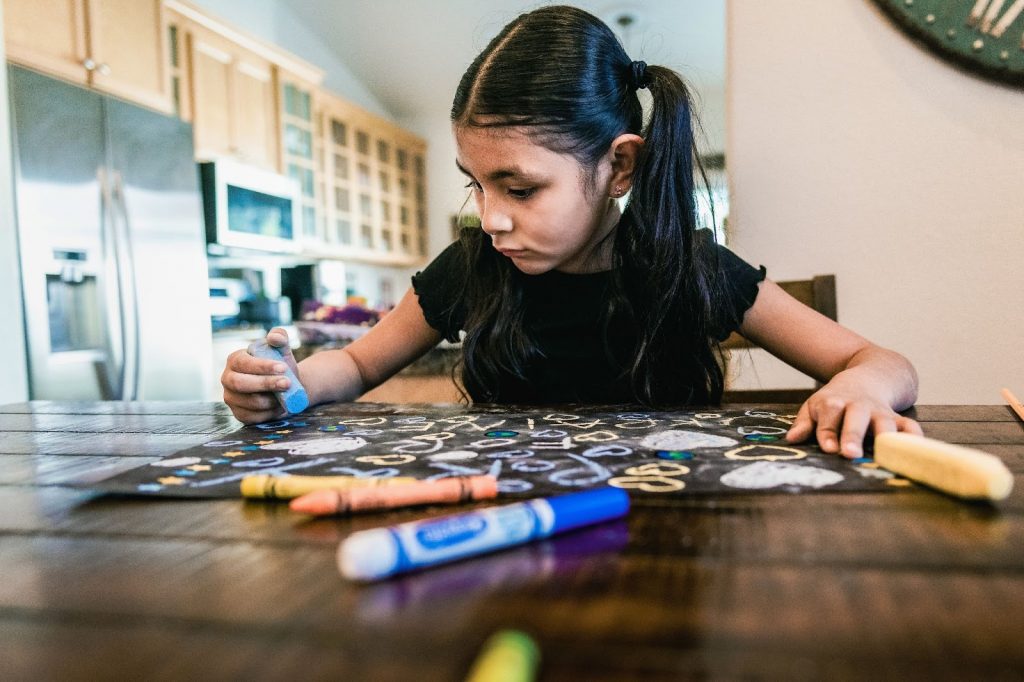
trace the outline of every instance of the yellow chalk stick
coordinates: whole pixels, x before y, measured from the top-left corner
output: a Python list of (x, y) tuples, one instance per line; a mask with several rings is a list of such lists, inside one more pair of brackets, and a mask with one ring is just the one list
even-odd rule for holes
[(874, 445), (874, 459), (877, 464), (890, 471), (954, 496), (969, 499), (1003, 500), (1011, 493), (1014, 477), (998, 457), (978, 450), (906, 433), (889, 432), (876, 435)]
[(352, 476), (307, 476), (293, 475), (278, 476), (267, 473), (243, 477), (240, 486), (243, 497), (256, 498), (292, 499), (316, 490), (333, 489), (345, 490), (360, 487), (399, 485), (413, 482), (417, 479), (409, 477), (377, 478), (363, 478)]
[(540, 656), (539, 648), (532, 638), (518, 630), (502, 630), (494, 634), (486, 641), (468, 674), (465, 682), (530, 682), (535, 679), (535, 675)]

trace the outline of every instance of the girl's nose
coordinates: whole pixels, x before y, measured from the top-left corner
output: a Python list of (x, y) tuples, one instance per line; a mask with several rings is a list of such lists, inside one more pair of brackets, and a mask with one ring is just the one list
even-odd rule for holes
[(481, 225), (483, 230), (488, 234), (492, 236), (497, 233), (510, 231), (513, 227), (511, 217), (506, 213), (497, 209), (497, 207), (489, 207), (485, 205), (481, 209)]

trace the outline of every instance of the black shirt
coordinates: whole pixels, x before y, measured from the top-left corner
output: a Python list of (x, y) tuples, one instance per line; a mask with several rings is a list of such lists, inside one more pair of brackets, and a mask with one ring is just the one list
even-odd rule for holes
[[(508, 373), (501, 377), (494, 402), (527, 404), (636, 402), (622, 366), (612, 358), (622, 357), (621, 350), (634, 348), (635, 330), (610, 326), (606, 343), (604, 332), (609, 287), (612, 283), (612, 271), (578, 274), (550, 271), (543, 274), (523, 277), (524, 329), (542, 353), (531, 361), (524, 380)], [(461, 288), (464, 277), (463, 244), (455, 241), (422, 271), (413, 276), (412, 283), (427, 322), (449, 341), (458, 342), (466, 317)], [(714, 324), (717, 339), (723, 340), (740, 326), (744, 314), (755, 301), (759, 284), (766, 276), (765, 267), (754, 268), (724, 247), (715, 245), (726, 293)], [(713, 240), (710, 230), (700, 230), (698, 238)], [(483, 399), (468, 387), (473, 400)]]

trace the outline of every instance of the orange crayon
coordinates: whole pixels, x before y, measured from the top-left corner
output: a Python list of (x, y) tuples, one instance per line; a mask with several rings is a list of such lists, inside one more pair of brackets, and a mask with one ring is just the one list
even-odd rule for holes
[(497, 479), (493, 476), (463, 476), (430, 481), (423, 481), (379, 488), (326, 489), (314, 491), (292, 500), (289, 507), (294, 511), (318, 516), (388, 509), (427, 504), (454, 504), (474, 500), (490, 499), (497, 496)]

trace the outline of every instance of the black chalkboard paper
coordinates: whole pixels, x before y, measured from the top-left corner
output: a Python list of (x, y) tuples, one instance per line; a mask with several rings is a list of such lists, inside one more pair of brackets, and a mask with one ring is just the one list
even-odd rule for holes
[(502, 497), (537, 497), (612, 484), (639, 495), (680, 495), (729, 493), (891, 490), (908, 482), (878, 468), (868, 459), (849, 460), (822, 452), (813, 444), (787, 445), (782, 438), (796, 416), (759, 409), (708, 409), (670, 412), (616, 407), (519, 408), (506, 406), (397, 405), (365, 403), (323, 405), (281, 421), (246, 427), (175, 455), (88, 485), (92, 489), (121, 494), (211, 498), (240, 497), (239, 483), (244, 476), (258, 474), (381, 477), (407, 476), (423, 480), (465, 475), (495, 474)]

